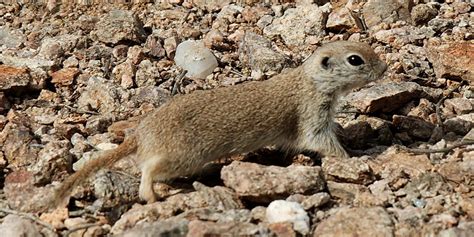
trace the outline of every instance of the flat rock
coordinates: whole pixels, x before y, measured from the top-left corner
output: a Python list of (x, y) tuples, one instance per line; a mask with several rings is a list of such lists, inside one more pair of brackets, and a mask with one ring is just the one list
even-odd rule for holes
[(117, 236), (124, 237), (146, 236), (150, 236), (151, 232), (153, 234), (151, 236), (184, 236), (188, 233), (188, 229), (189, 221), (185, 219), (177, 218), (171, 218), (169, 219), (141, 225), (137, 225), (137, 226), (123, 233), (117, 235)]
[(45, 69), (43, 70), (48, 71), (52, 68), (51, 67), (55, 65), (55, 61), (38, 57), (29, 58), (23, 57), (13, 56), (0, 54), (0, 61), (4, 64), (9, 66), (18, 67), (26, 67), (31, 69), (38, 68)]
[(383, 236), (387, 237), (394, 236), (394, 225), (390, 216), (384, 208), (378, 207), (371, 207), (367, 208), (343, 208), (317, 225), (313, 236), (322, 236), (320, 237), (329, 236)]
[(79, 73), (79, 70), (76, 68), (64, 68), (52, 73), (51, 74), (52, 79), (51, 82), (59, 86), (68, 86), (73, 84), (74, 80)]
[(189, 231), (186, 236), (191, 237), (219, 236), (262, 236), (268, 234), (268, 229), (264, 227), (254, 224), (250, 223), (232, 222), (221, 222), (219, 223), (207, 221), (193, 220), (188, 224)]
[(386, 112), (390, 112), (397, 109), (414, 98), (418, 98), (422, 90), (418, 84), (411, 82), (401, 82), (399, 83), (391, 82), (389, 83), (374, 85), (374, 86), (354, 93), (350, 93), (344, 100), (363, 113)]
[(96, 26), (96, 30), (94, 33), (98, 40), (105, 43), (116, 44), (122, 41), (132, 41), (138, 43), (143, 42), (146, 38), (146, 34), (143, 28), (143, 24), (138, 18), (134, 16), (133, 12), (129, 11), (121, 10), (112, 10), (106, 15), (97, 22)]
[(306, 36), (309, 35), (322, 36), (324, 33), (324, 19), (328, 16), (329, 9), (325, 7), (319, 7), (314, 4), (305, 4), (296, 6), (296, 8), (290, 8), (285, 11), (283, 16), (274, 19), (272, 23), (264, 28), (263, 33), (270, 38), (280, 35), (288, 46), (299, 46), (304, 44)]
[(471, 113), (474, 109), (474, 100), (472, 100), (465, 98), (452, 98), (450, 99), (445, 99), (444, 103), (447, 109), (459, 115), (464, 114)]
[(247, 66), (251, 68), (253, 77), (257, 78), (259, 77), (255, 75), (273, 75), (280, 72), (284, 68), (288, 65), (288, 61), (286, 57), (282, 54), (275, 51), (271, 48), (271, 41), (259, 35), (252, 32), (246, 32), (242, 42), (239, 49), (239, 58), (242, 63)]
[(234, 161), (229, 165), (224, 167), (221, 172), (221, 177), (225, 185), (235, 190), (238, 195), (258, 202), (266, 202), (280, 198), (284, 198), (292, 194), (299, 193), (303, 194), (308, 193), (315, 193), (324, 189), (324, 181), (322, 177), (321, 167), (315, 167), (292, 165), (288, 167), (266, 166), (253, 163)]
[(179, 193), (168, 198), (162, 202), (158, 202), (146, 205), (135, 205), (129, 211), (122, 215), (120, 219), (115, 223), (112, 229), (112, 233), (116, 234), (124, 231), (134, 226), (140, 222), (148, 222), (160, 219), (162, 220), (176, 215), (177, 213), (198, 208), (211, 207), (219, 210), (242, 209), (243, 205), (235, 194), (227, 188), (218, 186), (210, 188), (196, 182), (193, 184), (197, 191), (188, 193)]
[(409, 176), (407, 177), (413, 178), (417, 177), (422, 174), (432, 169), (433, 167), (427, 155), (424, 154), (420, 155), (415, 155), (408, 153), (404, 151), (399, 151), (395, 148), (391, 147), (381, 154), (374, 159), (368, 160), (368, 163), (376, 175), (383, 178), (388, 177), (397, 173), (402, 172)]
[(327, 181), (327, 187), (332, 198), (334, 198), (340, 202), (344, 204), (358, 206), (371, 206), (378, 205), (376, 206), (385, 205), (385, 200), (379, 198), (372, 194), (366, 186), (358, 184), (348, 183), (340, 183), (331, 181)]
[(459, 162), (449, 162), (441, 164), (437, 168), (437, 169), (441, 175), (446, 178), (446, 179), (455, 183), (460, 183), (467, 182), (467, 185), (473, 185), (468, 182), (474, 180), (474, 159), (469, 159), (471, 160), (467, 160)]
[(15, 67), (4, 65), (0, 65), (0, 90), (7, 90), (13, 88), (24, 87), (28, 86), (31, 80), (31, 77), (27, 68), (21, 67)]
[(474, 43), (465, 41), (459, 42), (445, 43), (438, 45), (428, 45), (428, 60), (432, 63), (437, 77), (440, 78), (444, 77), (449, 78), (461, 79), (473, 82), (474, 80)]
[(369, 28), (371, 28), (381, 23), (393, 23), (400, 20), (402, 21), (409, 22), (411, 21), (410, 16), (410, 9), (408, 9), (408, 6), (404, 6), (400, 1), (394, 0), (368, 0), (363, 7), (363, 15), (366, 23)]
[(353, 183), (362, 184), (366, 185), (371, 183), (376, 179), (369, 165), (363, 161), (359, 159), (354, 158), (348, 159), (332, 157), (327, 157), (329, 158), (324, 159), (322, 165), (322, 170), (327, 180), (342, 182), (346, 182)]

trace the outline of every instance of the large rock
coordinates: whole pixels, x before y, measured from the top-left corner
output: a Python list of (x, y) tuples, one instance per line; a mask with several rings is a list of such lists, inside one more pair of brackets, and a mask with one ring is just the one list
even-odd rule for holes
[(272, 23), (264, 28), (264, 34), (269, 37), (280, 35), (288, 46), (299, 46), (304, 44), (306, 35), (323, 36), (325, 24), (329, 11), (329, 7), (326, 6), (320, 7), (314, 4), (305, 4), (303, 5), (299, 5), (295, 8), (291, 8), (287, 9), (282, 17), (274, 19)]
[(288, 167), (266, 166), (253, 163), (234, 161), (229, 165), (224, 167), (221, 172), (221, 176), (226, 186), (235, 190), (238, 195), (259, 202), (268, 202), (275, 199), (284, 198), (292, 194), (299, 193), (303, 194), (308, 193), (308, 194), (315, 193), (322, 190), (325, 184), (322, 175), (320, 167), (315, 167), (292, 165)]
[(155, 221), (159, 219), (163, 220), (171, 217), (177, 214), (177, 213), (199, 208), (212, 208), (219, 210), (242, 209), (243, 205), (235, 194), (227, 188), (218, 186), (210, 188), (196, 182), (193, 185), (197, 191), (188, 193), (182, 193), (174, 195), (164, 201), (142, 206), (138, 205), (135, 206), (122, 216), (114, 225), (112, 229), (112, 233), (116, 234), (124, 231), (140, 223)]
[(98, 40), (105, 43), (116, 44), (122, 41), (132, 41), (138, 43), (143, 42), (146, 38), (146, 34), (143, 28), (142, 22), (136, 17), (135, 17), (131, 11), (119, 10), (112, 10), (96, 24), (96, 30), (94, 33)]
[(23, 217), (21, 217), (17, 215), (7, 215), (3, 220), (1, 225), (0, 226), (0, 233), (2, 233), (2, 236), (16, 236), (29, 237), (42, 236), (42, 235), (35, 224), (30, 220)]
[(396, 126), (399, 131), (406, 132), (412, 137), (416, 139), (429, 140), (434, 130), (435, 126), (434, 124), (425, 121), (425, 120), (415, 117), (404, 116), (398, 115), (394, 115), (393, 118), (393, 125)]
[(264, 74), (269, 75), (273, 75), (280, 72), (284, 67), (288, 65), (288, 61), (286, 57), (282, 54), (274, 51), (271, 47), (271, 41), (259, 35), (252, 32), (247, 32), (244, 37), (239, 49), (239, 58), (242, 63), (247, 66), (251, 68), (253, 77), (258, 78)]
[(428, 44), (428, 60), (432, 63), (437, 77), (440, 78), (442, 77), (449, 78), (461, 79), (469, 81), (474, 82), (474, 42), (460, 41), (462, 42), (457, 42), (445, 43), (438, 45)]
[(370, 0), (363, 6), (363, 15), (366, 23), (369, 28), (371, 28), (381, 23), (393, 23), (400, 20), (404, 21), (409, 22), (411, 21), (410, 16), (410, 11), (409, 6), (403, 5), (400, 1), (396, 0)]
[(379, 84), (366, 89), (363, 89), (357, 92), (349, 94), (344, 100), (363, 113), (372, 113), (380, 111), (383, 112), (390, 112), (397, 109), (411, 100), (420, 96), (422, 89), (419, 85), (413, 82), (399, 82), (401, 83), (389, 82), (391, 83)]
[(465, 114), (461, 115), (448, 119), (444, 122), (444, 126), (447, 131), (451, 131), (461, 135), (464, 135), (468, 133), (474, 126), (474, 113), (468, 113), (470, 114)]
[(369, 208), (343, 208), (336, 213), (332, 215), (327, 219), (318, 224), (313, 236), (323, 237), (330, 236), (382, 236), (387, 237), (394, 236), (394, 225), (390, 216), (385, 209), (378, 207), (373, 207)]

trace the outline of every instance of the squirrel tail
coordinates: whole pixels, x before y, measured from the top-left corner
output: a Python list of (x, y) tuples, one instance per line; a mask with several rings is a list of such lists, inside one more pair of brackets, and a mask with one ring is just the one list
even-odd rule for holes
[(50, 208), (56, 208), (63, 205), (71, 194), (74, 188), (78, 185), (82, 183), (88, 178), (92, 175), (97, 172), (101, 169), (112, 165), (127, 155), (136, 152), (137, 148), (137, 141), (135, 136), (130, 136), (125, 139), (123, 143), (113, 150), (107, 151), (102, 155), (95, 159), (85, 164), (81, 169), (70, 176), (54, 191), (54, 195), (53, 200), (50, 204)]

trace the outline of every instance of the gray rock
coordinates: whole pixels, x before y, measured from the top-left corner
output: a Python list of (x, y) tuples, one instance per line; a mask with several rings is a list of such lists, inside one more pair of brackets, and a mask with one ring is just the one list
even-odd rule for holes
[(410, 15), (410, 9), (408, 9), (408, 6), (405, 6), (397, 0), (368, 0), (366, 4), (363, 7), (363, 15), (366, 23), (368, 27), (372, 29), (372, 28), (381, 23), (393, 23), (400, 20), (407, 22), (411, 22)]
[(328, 180), (342, 182), (356, 183), (366, 185), (371, 183), (376, 179), (371, 169), (368, 164), (361, 160), (356, 158), (350, 159), (339, 158), (333, 157), (329, 157), (323, 160), (322, 169), (327, 181)]
[(188, 229), (189, 221), (185, 219), (179, 218), (172, 218), (165, 220), (137, 226), (123, 233), (116, 235), (122, 237), (129, 237), (142, 236), (146, 237), (159, 236), (184, 236), (188, 233)]
[(85, 110), (89, 110), (91, 109), (99, 111), (102, 113), (109, 113), (119, 108), (119, 103), (122, 95), (126, 94), (120, 86), (118, 86), (103, 78), (95, 77), (91, 77), (87, 83), (87, 86), (78, 99), (77, 103), (79, 108)]
[(164, 201), (142, 206), (138, 205), (133, 207), (129, 211), (122, 215), (120, 219), (115, 223), (111, 231), (114, 234), (120, 233), (126, 230), (140, 222), (148, 222), (156, 220), (169, 218), (179, 213), (198, 208), (212, 207), (213, 208), (220, 211), (235, 209), (242, 209), (243, 205), (235, 194), (230, 189), (218, 186), (210, 188), (196, 182), (193, 185), (197, 191), (188, 193), (179, 193), (169, 197)]
[(157, 83), (161, 81), (160, 72), (158, 67), (149, 60), (144, 60), (138, 65), (137, 70), (135, 76), (135, 81), (138, 87), (149, 86), (153, 86), (157, 85)]
[(296, 8), (291, 8), (287, 9), (282, 17), (275, 18), (271, 24), (265, 27), (263, 31), (265, 35), (271, 38), (280, 35), (288, 46), (300, 46), (304, 44), (307, 35), (313, 35), (319, 37), (323, 36), (326, 21), (329, 10), (328, 6), (319, 7), (314, 4), (297, 5)]
[(320, 167), (312, 167), (292, 165), (288, 167), (265, 166), (257, 164), (234, 161), (229, 165), (224, 167), (221, 172), (221, 176), (226, 186), (231, 188), (236, 191), (238, 195), (257, 202), (268, 202), (275, 199), (284, 198), (292, 194), (299, 193), (305, 194), (308, 193), (315, 193), (324, 189), (324, 180), (323, 180)]
[(5, 26), (1, 26), (0, 29), (0, 47), (4, 46), (8, 48), (15, 48), (21, 45), (25, 40), (25, 36), (18, 30), (11, 30), (7, 27)]
[(139, 179), (134, 177), (130, 175), (117, 172), (108, 172), (100, 172), (96, 177), (93, 182), (94, 194), (97, 199), (96, 204), (105, 209), (115, 207), (138, 200), (138, 195)]
[(389, 112), (397, 109), (414, 98), (418, 98), (422, 90), (418, 84), (411, 82), (401, 82), (399, 83), (392, 82), (388, 83), (375, 85), (372, 87), (358, 91), (359, 92), (351, 93), (343, 99), (362, 113), (372, 113), (380, 111), (383, 112)]
[(253, 77), (259, 79), (259, 75), (273, 75), (280, 72), (284, 68), (289, 64), (288, 59), (282, 54), (275, 51), (271, 49), (271, 41), (259, 35), (252, 32), (247, 32), (244, 37), (240, 46), (239, 51), (239, 58), (242, 63), (247, 66), (251, 68)]
[(146, 34), (143, 28), (142, 22), (130, 11), (120, 10), (112, 10), (104, 17), (97, 22), (96, 29), (93, 33), (97, 38), (100, 41), (105, 43), (116, 44), (122, 41), (132, 41), (138, 43), (143, 42), (146, 38)]
[(413, 7), (413, 8), (411, 12), (411, 18), (416, 25), (420, 25), (428, 23), (429, 21), (438, 15), (438, 12), (436, 8), (431, 5), (425, 4), (418, 4)]
[(254, 224), (250, 223), (230, 222), (223, 222), (219, 223), (204, 221), (197, 220), (193, 220), (188, 224), (189, 231), (187, 237), (215, 236), (267, 236), (270, 234), (268, 229), (264, 227)]
[(305, 198), (301, 204), (305, 210), (308, 210), (312, 208), (318, 208), (324, 205), (329, 202), (331, 198), (329, 194), (325, 192), (320, 192), (322, 193), (317, 193)]
[(51, 67), (55, 65), (55, 62), (52, 60), (45, 59), (37, 57), (29, 58), (19, 57), (0, 54), (0, 61), (4, 63), (3, 64), (15, 67), (26, 67), (32, 69), (40, 68), (46, 70), (44, 71), (48, 71), (52, 68)]
[(69, 141), (65, 140), (55, 141), (47, 143), (42, 150), (38, 153), (38, 157), (37, 162), (33, 163), (28, 169), (28, 170), (32, 171), (35, 177), (35, 184), (45, 184), (49, 183), (53, 180), (59, 180), (66, 174), (67, 174), (72, 164), (72, 157), (68, 150), (71, 148)]
[(366, 208), (342, 208), (336, 213), (332, 215), (327, 219), (318, 224), (313, 235), (322, 237), (331, 236), (388, 236), (386, 237), (394, 236), (394, 225), (390, 216), (384, 208), (378, 207), (370, 207)]
[(6, 216), (3, 220), (2, 224), (0, 226), (0, 232), (3, 236), (7, 236), (16, 237), (14, 236), (23, 237), (31, 237), (42, 236), (42, 235), (38, 228), (32, 221), (20, 216), (10, 214)]

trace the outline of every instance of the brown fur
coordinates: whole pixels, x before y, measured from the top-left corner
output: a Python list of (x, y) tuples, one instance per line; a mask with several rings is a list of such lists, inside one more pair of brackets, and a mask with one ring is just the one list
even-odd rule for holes
[[(136, 150), (138, 163), (142, 172), (139, 195), (149, 203), (157, 201), (152, 186), (153, 179), (161, 181), (192, 173), (196, 171), (206, 163), (224, 156), (252, 151), (268, 145), (276, 145), (287, 149), (319, 151), (323, 154), (344, 157), (349, 157), (340, 144), (333, 130), (334, 124), (333, 120), (334, 108), (338, 98), (345, 92), (379, 78), (386, 69), (386, 64), (382, 62), (367, 44), (343, 41), (338, 41), (326, 45), (320, 48), (301, 66), (262, 82), (251, 82), (240, 85), (204, 91), (198, 91), (185, 95), (177, 96), (169, 102), (152, 112), (140, 122), (133, 136), (122, 144), (117, 149), (90, 163), (67, 179), (56, 193), (56, 200), (64, 200), (70, 193), (72, 188), (83, 181), (100, 168), (111, 165), (122, 157)], [(347, 56), (356, 54), (366, 62), (361, 67), (355, 67), (347, 63)], [(321, 62), (324, 57), (328, 57), (328, 66), (324, 67)]]

